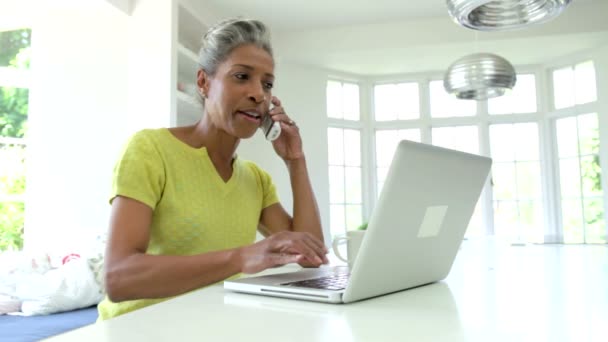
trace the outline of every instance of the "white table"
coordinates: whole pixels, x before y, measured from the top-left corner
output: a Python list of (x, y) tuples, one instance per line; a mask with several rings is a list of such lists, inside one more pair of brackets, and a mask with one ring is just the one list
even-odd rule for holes
[(225, 292), (221, 286), (211, 286), (141, 310), (55, 337), (50, 340), (58, 342), (77, 341), (317, 341), (532, 341), (608, 341), (608, 246), (511, 246), (506, 244), (466, 240), (446, 281), (398, 293), (346, 305), (325, 304)]

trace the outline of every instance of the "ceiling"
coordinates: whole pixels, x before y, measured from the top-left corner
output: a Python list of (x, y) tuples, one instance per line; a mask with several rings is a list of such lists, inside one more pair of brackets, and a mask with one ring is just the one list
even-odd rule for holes
[(574, 0), (562, 15), (550, 22), (538, 26), (507, 32), (477, 32), (463, 28), (454, 23), (448, 15), (445, 0), (270, 0), (261, 1), (240, 0), (205, 0), (205, 9), (220, 18), (242, 16), (260, 19), (272, 28), (275, 52), (278, 60), (313, 66), (347, 74), (370, 76), (445, 70), (451, 62), (466, 54), (478, 51), (485, 51), (499, 54), (508, 59), (515, 65), (530, 65), (551, 63), (555, 59), (608, 44), (608, 21), (604, 18), (608, 10), (608, 0)]

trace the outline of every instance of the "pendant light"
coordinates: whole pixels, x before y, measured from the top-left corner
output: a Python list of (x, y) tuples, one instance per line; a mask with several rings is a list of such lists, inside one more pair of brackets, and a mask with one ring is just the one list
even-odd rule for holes
[(567, 6), (571, 3), (571, 0), (446, 0), (449, 14), (456, 23), (469, 28), (482, 31), (494, 31), (512, 29), (545, 22), (554, 18), (564, 11)]
[(454, 95), (460, 99), (481, 100), (501, 96), (508, 90), (512, 89), (516, 82), (516, 73), (514, 67), (504, 58), (494, 54), (486, 53), (475, 53), (461, 58), (454, 62), (448, 69), (444, 78), (444, 87), (447, 92)]

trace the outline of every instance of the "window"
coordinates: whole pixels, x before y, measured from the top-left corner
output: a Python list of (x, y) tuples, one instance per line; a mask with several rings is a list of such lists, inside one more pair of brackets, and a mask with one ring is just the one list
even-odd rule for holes
[(494, 228), (496, 235), (508, 237), (513, 240), (518, 241), (543, 242), (544, 238), (543, 223), (543, 207), (541, 191), (541, 171), (540, 167), (538, 127), (537, 123), (518, 123), (516, 124), (495, 124), (490, 126), (490, 147), (493, 164), (492, 168), (494, 223)]
[[(598, 120), (600, 113), (597, 99), (596, 70), (592, 60), (548, 71), (548, 77), (538, 77), (545, 70), (541, 67), (518, 74), (515, 88), (504, 96), (483, 101), (459, 100), (445, 91), (442, 81), (432, 75), (428, 77), (409, 75), (408, 80), (385, 83), (369, 82), (371, 99), (363, 98), (361, 108), (370, 109), (371, 115), (346, 114), (349, 100), (358, 105), (359, 99), (357, 92), (344, 89), (359, 89), (358, 85), (335, 81), (328, 81), (328, 107), (332, 233), (340, 233), (357, 225), (355, 217), (366, 216), (374, 206), (382, 189), (396, 147), (401, 139), (422, 142), (470, 153), (490, 156), (493, 160), (490, 178), (477, 204), (465, 235), (469, 238), (494, 234), (506, 241), (518, 243), (524, 242), (607, 243), (608, 231), (604, 217), (604, 197), (599, 148), (600, 137)], [(544, 109), (543, 103), (553, 104), (549, 110)], [(554, 97), (541, 99), (538, 94)]]
[(394, 153), (398, 145), (401, 140), (407, 140), (421, 142), (421, 138), (420, 129), (403, 129), (399, 130), (376, 130), (376, 164), (377, 186), (377, 196), (379, 196), (386, 178), (390, 164), (391, 164)]
[(21, 29), (12, 31), (0, 32), (0, 92), (0, 163), (2, 167), (0, 171), (0, 251), (21, 249), (23, 245), (23, 240), (25, 177), (25, 154), (26, 144), (24, 138), (26, 131), (28, 108), (28, 76), (31, 29)]
[(561, 232), (564, 243), (606, 243), (608, 239), (604, 214), (604, 205), (602, 183), (602, 175), (599, 159), (599, 148), (600, 142), (598, 116), (592, 105), (597, 99), (595, 68), (593, 61), (586, 61), (575, 65), (557, 69), (552, 71), (553, 91), (553, 104), (558, 113), (566, 113), (555, 119), (555, 137), (557, 153), (558, 182), (559, 206), (558, 210), (561, 214)]
[(388, 84), (376, 85), (374, 88), (374, 112), (376, 121), (405, 120), (416, 119), (420, 117), (420, 110), (419, 103), (420, 99), (418, 83), (410, 83)]
[(583, 63), (553, 71), (553, 91), (554, 105), (555, 109), (560, 109), (575, 106), (573, 105), (583, 104), (596, 101), (597, 94), (594, 63), (591, 60)]
[(431, 105), (431, 116), (434, 118), (457, 117), (473, 116), (476, 114), (477, 102), (469, 100), (460, 100), (446, 92), (443, 85), (443, 81), (438, 80), (436, 81), (431, 81), (429, 85)]
[(512, 114), (531, 113), (535, 113), (537, 110), (536, 85), (535, 83), (536, 79), (533, 74), (526, 74), (522, 75), (517, 75), (517, 81), (515, 86), (512, 91), (500, 97), (488, 99), (488, 113), (491, 115)]
[(601, 169), (599, 163), (599, 138), (597, 114), (586, 114), (573, 117), (564, 118), (556, 120), (556, 129), (560, 178), (560, 191), (563, 234), (565, 243), (607, 243), (603, 204), (603, 192), (601, 184)]
[(344, 127), (356, 122), (360, 125), (359, 100), (359, 88), (358, 84), (328, 81), (327, 86), (327, 104), (328, 116), (333, 127), (328, 127), (328, 149), (329, 181), (330, 213), (330, 230), (332, 236), (344, 233), (348, 230), (353, 230), (363, 224), (362, 166), (361, 157), (361, 129)]
[(334, 81), (327, 81), (327, 113), (329, 118), (352, 120), (358, 121), (360, 119), (359, 98), (359, 87), (357, 84)]

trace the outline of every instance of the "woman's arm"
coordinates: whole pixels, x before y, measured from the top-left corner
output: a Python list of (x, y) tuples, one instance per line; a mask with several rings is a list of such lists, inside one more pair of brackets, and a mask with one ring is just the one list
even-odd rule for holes
[(311, 234), (321, 241), (323, 241), (323, 235), (318, 207), (313, 191), (307, 170), (306, 161), (304, 157), (298, 159), (286, 161), (290, 177), (293, 196), (293, 213), (292, 230), (298, 232), (306, 232)]
[(116, 302), (146, 298), (163, 298), (179, 295), (203, 286), (218, 282), (240, 272), (255, 273), (268, 268), (295, 262), (299, 263), (306, 259), (314, 259), (318, 248), (314, 240), (305, 234), (290, 232), (281, 233), (254, 244), (243, 247), (189, 256), (174, 256), (168, 255), (158, 256), (146, 254), (150, 235), (150, 227), (153, 211), (150, 207), (136, 200), (118, 195), (113, 201), (110, 228), (110, 234), (105, 257), (105, 269), (106, 291), (110, 300)]
[(310, 182), (304, 158), (286, 162), (288, 167), (292, 187), (293, 197), (293, 218), (288, 214), (280, 203), (273, 204), (262, 211), (259, 230), (264, 236), (269, 237), (281, 232), (290, 231), (306, 234), (312, 238), (316, 247), (315, 257), (311, 259), (307, 258), (298, 262), (301, 266), (310, 267), (317, 267), (328, 262), (326, 255), (328, 251), (323, 242), (323, 236), (319, 212), (315, 197)]
[[(324, 240), (319, 211), (309, 177), (299, 129), (295, 122), (288, 117), (279, 99), (273, 96), (271, 101), (274, 107), (269, 113), (274, 121), (281, 122), (282, 134), (273, 143), (273, 147), (278, 156), (284, 160), (288, 168), (293, 196), (293, 219), (280, 204), (271, 205), (263, 210), (260, 221), (259, 231), (267, 237), (284, 230), (308, 234), (322, 244)], [(318, 266), (322, 263), (327, 263), (326, 253), (327, 249), (323, 246), (323, 253), (318, 260), (307, 260), (306, 266)]]

